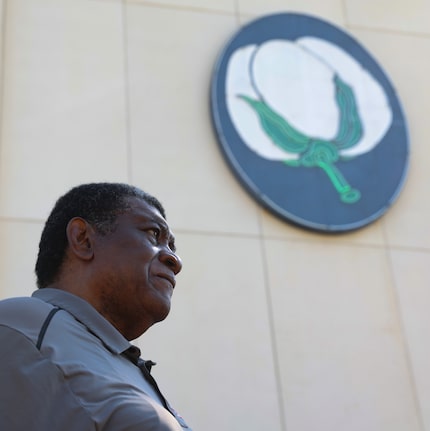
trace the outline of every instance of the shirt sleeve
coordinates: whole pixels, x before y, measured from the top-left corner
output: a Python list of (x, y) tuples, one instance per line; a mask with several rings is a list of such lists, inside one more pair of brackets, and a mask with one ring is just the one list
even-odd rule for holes
[(95, 431), (96, 427), (89, 414), (80, 404), (70, 389), (61, 371), (48, 359), (43, 357), (31, 341), (26, 338), (22, 333), (6, 326), (0, 325), (0, 355), (1, 359), (0, 368), (0, 420), (1, 428), (10, 431), (30, 430), (35, 431), (57, 430), (80, 431)]
[(131, 397), (122, 397), (116, 405), (111, 407), (113, 408), (107, 422), (103, 428), (103, 431), (115, 431), (119, 430), (134, 431), (183, 431), (174, 417), (162, 407), (154, 403), (148, 403), (148, 400), (141, 400)]
[[(82, 364), (72, 366), (75, 375), (69, 375), (48, 357), (43, 356), (31, 340), (15, 329), (0, 324), (0, 428), (9, 431), (65, 431), (182, 431), (181, 427), (173, 416), (163, 407), (144, 394), (136, 393), (127, 385), (118, 381), (115, 384), (104, 376), (91, 374)], [(103, 387), (109, 387), (108, 393)]]

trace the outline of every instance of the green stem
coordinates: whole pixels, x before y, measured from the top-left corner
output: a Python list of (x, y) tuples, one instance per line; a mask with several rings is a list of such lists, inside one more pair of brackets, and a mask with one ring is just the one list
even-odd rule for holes
[(316, 165), (322, 168), (329, 178), (335, 188), (340, 195), (341, 200), (346, 203), (353, 203), (359, 200), (361, 196), (360, 192), (350, 186), (343, 175), (334, 164), (318, 161)]

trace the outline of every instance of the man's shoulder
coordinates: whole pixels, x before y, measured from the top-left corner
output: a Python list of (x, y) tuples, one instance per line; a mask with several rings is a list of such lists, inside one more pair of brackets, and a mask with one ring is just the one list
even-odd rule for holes
[(10, 298), (0, 301), (0, 327), (7, 327), (23, 333), (32, 338), (30, 333), (40, 330), (40, 328), (47, 315), (53, 307), (52, 305), (36, 298), (30, 297), (18, 297), (16, 298)]
[[(10, 326), (0, 324), (0, 351), (1, 355), (0, 378), (0, 428), (11, 431), (24, 430), (42, 431), (51, 430), (95, 430), (96, 428), (89, 412), (84, 409), (65, 381), (62, 371), (48, 358), (44, 357), (27, 334)], [(10, 303), (15, 305), (15, 300)], [(1, 303), (1, 308), (5, 307)]]
[(8, 298), (0, 301), (0, 324), (14, 317), (18, 317), (22, 320), (23, 315), (42, 316), (48, 312), (54, 306), (37, 298), (31, 297), (16, 297), (14, 298)]

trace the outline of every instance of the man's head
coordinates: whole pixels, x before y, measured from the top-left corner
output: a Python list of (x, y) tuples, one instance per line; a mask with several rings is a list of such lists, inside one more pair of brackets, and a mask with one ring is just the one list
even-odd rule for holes
[(104, 235), (114, 230), (116, 223), (117, 216), (127, 210), (130, 205), (127, 198), (139, 198), (156, 208), (165, 219), (165, 212), (160, 202), (154, 197), (135, 187), (120, 183), (91, 183), (77, 186), (58, 199), (45, 224), (39, 245), (39, 251), (35, 269), (38, 287), (43, 288), (53, 283), (56, 279), (65, 258), (68, 245), (66, 230), (68, 224), (73, 217), (80, 217), (87, 221), (99, 233)]
[(100, 183), (83, 185), (73, 189), (58, 200), (46, 223), (40, 242), (36, 270), (39, 288), (53, 287), (65, 290), (86, 300), (121, 332), (129, 340), (139, 336), (153, 324), (165, 318), (170, 310), (170, 302), (175, 284), (175, 277), (182, 267), (181, 261), (175, 252), (174, 236), (166, 222), (164, 210), (158, 200), (137, 188), (123, 184)]

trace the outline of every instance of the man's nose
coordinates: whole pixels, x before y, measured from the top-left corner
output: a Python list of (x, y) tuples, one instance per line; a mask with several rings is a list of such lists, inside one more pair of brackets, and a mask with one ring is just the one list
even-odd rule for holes
[(182, 262), (180, 258), (177, 254), (172, 251), (168, 249), (163, 249), (160, 253), (160, 260), (173, 271), (175, 275), (179, 273), (181, 271), (182, 267)]

